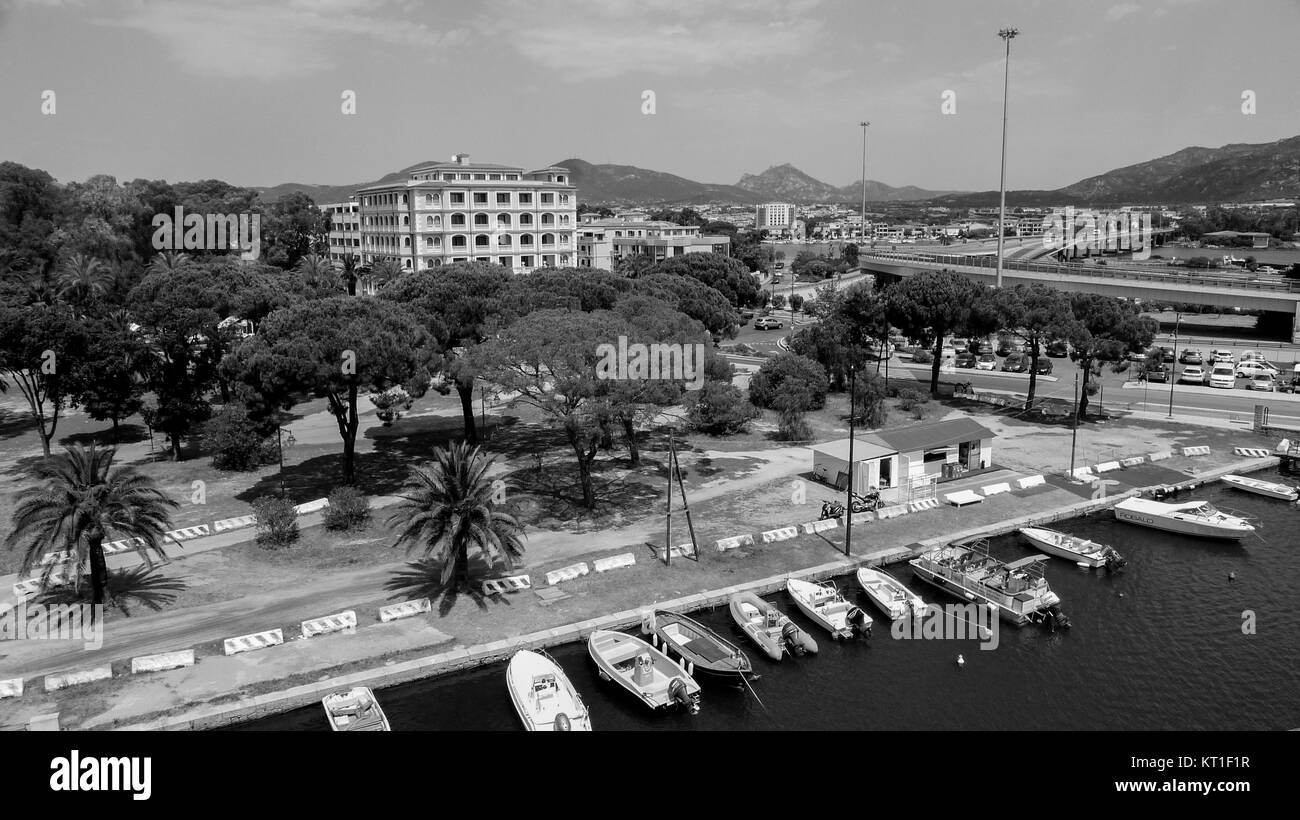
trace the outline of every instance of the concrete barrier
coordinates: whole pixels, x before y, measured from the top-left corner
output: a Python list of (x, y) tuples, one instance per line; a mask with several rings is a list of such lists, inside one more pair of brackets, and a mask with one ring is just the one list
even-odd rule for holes
[(295, 506), (295, 512), (300, 515), (318, 511), (330, 505), (327, 498), (321, 498)]
[(1107, 462), (1099, 463), (1096, 467), (1096, 472), (1099, 474), (1121, 469), (1122, 464), (1118, 461)]
[(357, 618), (355, 611), (349, 610), (343, 612), (307, 620), (301, 622), (302, 637), (309, 638), (320, 635), (341, 632), (354, 632), (357, 625)]
[(431, 612), (431, 601), (427, 598), (420, 599), (384, 606), (379, 609), (379, 617), (381, 622), (389, 622), (395, 620), (412, 617), (425, 613)]
[(1271, 457), (1272, 453), (1268, 450), (1262, 448), (1234, 447), (1234, 454), (1241, 456), (1255, 458), (1264, 458)]
[(941, 502), (936, 498), (931, 498), (908, 503), (908, 506), (911, 512), (919, 512), (924, 510), (937, 508)]
[(716, 545), (717, 551), (722, 552), (738, 548), (742, 546), (754, 546), (754, 536), (750, 534), (730, 537), (717, 540)]
[(546, 578), (548, 585), (553, 586), (564, 581), (576, 579), (578, 577), (588, 574), (589, 570), (587, 564), (585, 562), (567, 566), (547, 573)]
[(598, 573), (635, 565), (636, 561), (634, 554), (630, 552), (599, 559), (596, 559), (592, 562), (594, 570)]
[(1282, 439), (1275, 448), (1274, 453), (1279, 455), (1287, 452), (1293, 444), (1289, 439)]
[(798, 528), (794, 526), (788, 526), (768, 531), (762, 532), (760, 536), (763, 543), (767, 544), (791, 539), (797, 537), (798, 533)]
[[(869, 511), (857, 513), (851, 515), (852, 524), (859, 524), (868, 523), (876, 519), (876, 515), (875, 512)], [(841, 517), (837, 521), (843, 522), (845, 518)]]
[(1185, 456), (1194, 456), (1209, 455), (1211, 450), (1209, 446), (1193, 446), (1182, 448), (1182, 454)]
[(690, 557), (695, 557), (695, 549), (693, 545), (688, 543), (673, 546), (667, 553), (663, 548), (656, 548), (656, 553), (660, 560), (667, 560), (669, 554), (673, 557), (679, 557), (683, 558)]
[(219, 533), (227, 531), (239, 529), (255, 525), (257, 520), (255, 515), (247, 515), (215, 521), (213, 525), (214, 532)]
[(1146, 462), (1146, 456), (1137, 456), (1123, 459), (1120, 462), (1123, 467), (1131, 467), (1140, 465)]
[(273, 630), (225, 639), (223, 645), (225, 654), (230, 655), (283, 644), (283, 630), (278, 628)]
[(189, 649), (132, 658), (131, 669), (132, 674), (161, 671), (192, 666), (195, 662), (195, 654), (193, 649)]
[(143, 539), (137, 538), (133, 538), (109, 542), (103, 545), (103, 549), (106, 555), (116, 554), (136, 549), (145, 545)]
[(1017, 486), (1021, 489), (1028, 489), (1037, 486), (1045, 485), (1045, 478), (1042, 474), (1020, 478), (1016, 480)]
[(945, 494), (944, 499), (950, 504), (959, 508), (963, 506), (975, 503), (981, 503), (984, 499), (984, 497), (970, 490), (962, 490), (954, 493)]
[(1173, 454), (1169, 451), (1158, 451), (1147, 454), (1147, 458), (1152, 462), (1164, 460), (1170, 458)]
[(23, 678), (16, 678), (14, 679), (0, 680), (0, 699), (12, 697), (21, 697), (24, 690)]
[(836, 528), (840, 525), (838, 519), (824, 519), (813, 522), (809, 522), (802, 524), (802, 528), (805, 534), (813, 534)]
[(884, 520), (908, 514), (909, 511), (907, 505), (895, 505), (878, 509), (875, 513), (879, 519)]
[(105, 665), (86, 670), (46, 676), (44, 680), (45, 691), (50, 692), (76, 685), (112, 678), (111, 666)]
[(1005, 482), (988, 485), (982, 487), (982, 491), (986, 498), (998, 494), (1010, 492), (1010, 484)]
[(1093, 476), (1091, 467), (1085, 466), (1083, 467), (1077, 468), (1073, 471), (1074, 472), (1067, 474), (1076, 479), (1085, 480)]
[(208, 524), (203, 524), (184, 528), (164, 533), (164, 540), (168, 540), (179, 542), (211, 534), (211, 530)]
[(484, 596), (516, 592), (531, 588), (531, 579), (526, 573), (516, 575), (484, 580), (481, 584), (481, 591)]

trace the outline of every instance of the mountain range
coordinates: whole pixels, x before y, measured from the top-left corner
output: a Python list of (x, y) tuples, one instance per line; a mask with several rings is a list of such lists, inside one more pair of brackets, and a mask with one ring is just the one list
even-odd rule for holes
[[(1025, 206), (1068, 204), (1202, 203), (1300, 198), (1300, 140), (1299, 136), (1263, 144), (1231, 144), (1216, 148), (1190, 147), (1163, 157), (1100, 174), (1059, 189), (1007, 191), (1008, 202)], [(672, 174), (628, 165), (594, 164), (572, 157), (553, 164), (569, 168), (582, 203), (617, 205), (701, 205), (706, 203), (755, 204), (769, 200), (798, 203), (859, 203), (863, 191), (859, 182), (837, 187), (818, 180), (789, 164), (771, 167), (759, 174), (744, 174), (735, 185), (699, 182)], [(932, 201), (939, 204), (972, 207), (998, 204), (998, 191), (972, 192), (926, 190), (912, 186), (894, 187), (868, 179), (866, 196), (870, 202)], [(318, 204), (344, 201), (360, 187), (406, 179), (411, 169), (432, 163), (428, 160), (368, 182), (335, 186), (292, 183), (257, 189), (266, 202), (292, 192), (304, 192)]]

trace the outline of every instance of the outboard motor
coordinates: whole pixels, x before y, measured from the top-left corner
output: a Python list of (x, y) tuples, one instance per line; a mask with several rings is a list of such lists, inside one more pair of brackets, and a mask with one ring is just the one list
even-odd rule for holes
[(558, 713), (554, 722), (554, 731), (571, 731), (572, 727), (569, 718), (563, 713)]
[(870, 637), (871, 634), (872, 622), (863, 610), (857, 607), (854, 607), (848, 611), (846, 620), (857, 634), (864, 637)]
[(1071, 625), (1068, 617), (1064, 614), (1059, 605), (1052, 605), (1049, 609), (1047, 613), (1046, 619), (1050, 629), (1054, 633), (1057, 625), (1068, 629)]
[(1128, 564), (1127, 559), (1123, 558), (1116, 550), (1110, 549), (1107, 554), (1105, 561), (1105, 565), (1108, 572), (1115, 573), (1123, 569)]
[(793, 622), (787, 622), (782, 629), (782, 640), (786, 647), (788, 652), (795, 655), (802, 656), (805, 652), (805, 647), (800, 639), (798, 627)]
[(668, 689), (669, 695), (673, 702), (675, 702), (687, 708), (690, 714), (696, 714), (699, 710), (699, 704), (697, 699), (691, 696), (688, 692), (686, 684), (680, 677), (673, 679), (670, 683)]

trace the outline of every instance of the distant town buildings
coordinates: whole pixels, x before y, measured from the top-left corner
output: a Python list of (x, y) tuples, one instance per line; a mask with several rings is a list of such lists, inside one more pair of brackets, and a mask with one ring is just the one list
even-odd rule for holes
[(699, 226), (685, 226), (663, 221), (654, 221), (638, 215), (622, 214), (615, 218), (596, 218), (586, 213), (577, 230), (577, 267), (611, 270), (618, 260), (631, 256), (645, 256), (657, 262), (673, 257), (695, 252), (710, 252), (730, 256), (730, 238), (726, 236), (701, 235)]
[(794, 205), (786, 203), (767, 203), (756, 206), (754, 226), (756, 230), (767, 230), (772, 236), (783, 236), (792, 234), (795, 227), (796, 217), (796, 210)]
[(366, 187), (358, 191), (361, 263), (369, 265), (386, 258), (395, 259), (403, 270), (436, 268), (453, 262), (476, 261), (500, 264), (522, 273), (539, 267), (573, 267), (576, 262), (576, 190), (565, 167), (550, 167), (527, 172), (521, 167), (471, 162), (467, 154), (456, 154), (451, 161), (415, 168), (405, 181)]

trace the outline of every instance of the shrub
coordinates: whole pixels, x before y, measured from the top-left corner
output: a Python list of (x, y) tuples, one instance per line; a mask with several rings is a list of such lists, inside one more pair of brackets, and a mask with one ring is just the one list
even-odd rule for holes
[(375, 407), (377, 416), (385, 426), (391, 425), (392, 421), (400, 419), (404, 411), (409, 410), (413, 402), (412, 396), (401, 386), (393, 386), (378, 394), (371, 394), (369, 397)]
[(286, 546), (297, 540), (299, 533), (295, 506), (289, 499), (270, 496), (256, 500), (253, 504), (256, 518), (257, 542), (261, 545), (273, 548)]
[(881, 428), (887, 419), (888, 409), (884, 401), (886, 392), (883, 379), (868, 373), (866, 378), (858, 381), (854, 395), (855, 406), (853, 414), (855, 424), (873, 428)]
[(929, 351), (922, 349), (917, 349), (913, 354), (912, 361), (916, 364), (929, 364), (933, 362), (933, 356)]
[(205, 423), (202, 429), (202, 445), (212, 456), (212, 465), (218, 469), (240, 471), (248, 471), (276, 461), (278, 453), (276, 440), (264, 438), (248, 415), (246, 408), (239, 405), (227, 405)]
[(688, 423), (692, 429), (711, 435), (729, 435), (742, 432), (759, 413), (741, 390), (728, 382), (708, 381), (701, 390), (687, 397)]
[(815, 360), (792, 353), (783, 353), (766, 361), (750, 380), (749, 395), (752, 402), (759, 407), (774, 407), (779, 395), (803, 396), (804, 405), (800, 411), (821, 409), (824, 405), (829, 383), (825, 369)]
[(805, 300), (803, 296), (798, 294), (794, 294), (788, 300), (792, 311), (799, 311), (803, 306)]
[(926, 404), (930, 401), (930, 394), (917, 388), (908, 387), (900, 390), (898, 394), (900, 410), (911, 411), (918, 406)]
[(364, 526), (370, 518), (369, 499), (355, 487), (343, 486), (333, 490), (328, 497), (329, 504), (324, 511), (324, 523), (328, 530), (349, 530)]
[(811, 439), (812, 435), (810, 426), (805, 419), (803, 413), (796, 410), (787, 409), (780, 411), (777, 438), (783, 441), (805, 441)]

